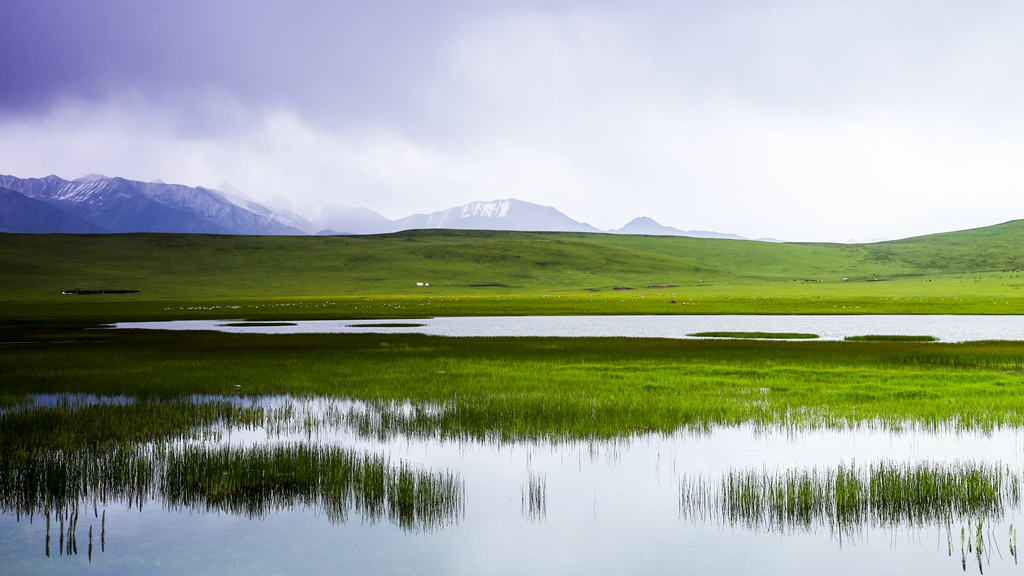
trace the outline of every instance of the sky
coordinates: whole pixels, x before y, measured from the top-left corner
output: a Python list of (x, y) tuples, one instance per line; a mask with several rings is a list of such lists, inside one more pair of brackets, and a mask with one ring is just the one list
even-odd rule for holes
[(324, 200), (373, 209), (392, 219), (472, 202), (510, 197), (556, 207), (574, 219), (611, 230), (640, 215), (683, 230), (705, 230), (797, 241), (862, 241), (972, 228), (1024, 217), (1024, 2), (1012, 1), (630, 1), (465, 2), (193, 0), (8, 0), (0, 4), (0, 173), (22, 177), (103, 175), (207, 186), (228, 182), (256, 199)]

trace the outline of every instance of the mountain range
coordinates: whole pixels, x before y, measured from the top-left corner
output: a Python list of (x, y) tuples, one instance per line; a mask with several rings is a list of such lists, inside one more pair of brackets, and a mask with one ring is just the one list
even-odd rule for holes
[[(572, 219), (555, 208), (514, 199), (476, 202), (427, 214), (415, 214), (392, 221), (372, 210), (319, 201), (294, 202), (276, 195), (264, 203), (257, 202), (226, 182), (212, 188), (168, 184), (161, 181), (143, 182), (93, 174), (70, 181), (52, 175), (42, 178), (22, 178), (0, 175), (0, 232), (29, 233), (104, 233), (161, 232), (252, 235), (375, 234), (414, 229), (438, 228), (472, 230), (555, 231), (601, 233), (599, 229)], [(710, 238), (745, 239), (737, 235), (703, 231), (684, 231), (661, 225), (647, 217), (641, 217), (607, 233)]]

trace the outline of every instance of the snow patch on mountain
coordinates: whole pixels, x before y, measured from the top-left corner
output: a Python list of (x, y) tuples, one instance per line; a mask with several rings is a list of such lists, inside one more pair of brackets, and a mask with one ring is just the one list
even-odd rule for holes
[(509, 217), (509, 212), (515, 200), (513, 199), (507, 199), (488, 202), (474, 202), (461, 207), (460, 216), (466, 218), (476, 216), (491, 218), (505, 218)]

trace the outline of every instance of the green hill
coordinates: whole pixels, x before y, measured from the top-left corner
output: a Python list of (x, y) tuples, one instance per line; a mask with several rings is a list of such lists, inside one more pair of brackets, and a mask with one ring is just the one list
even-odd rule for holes
[[(1019, 287), (1024, 284), (1024, 220), (989, 227), (874, 244), (775, 243), (729, 240), (595, 234), (425, 230), (373, 236), (321, 237), (220, 236), (169, 234), (80, 235), (0, 235), (0, 319), (70, 318), (109, 319), (227, 316), (234, 309), (239, 317), (386, 317), (460, 314), (595, 313), (1024, 313)], [(61, 295), (68, 290), (139, 290), (129, 294)]]

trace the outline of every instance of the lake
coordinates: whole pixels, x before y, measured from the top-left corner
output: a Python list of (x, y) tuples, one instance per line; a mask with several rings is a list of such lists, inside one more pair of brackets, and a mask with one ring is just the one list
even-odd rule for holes
[(225, 320), (201, 320), (154, 322), (123, 322), (115, 324), (117, 328), (184, 330), (215, 330), (224, 332), (284, 334), (295, 333), (364, 333), (371, 332), (408, 333), (460, 337), (614, 337), (685, 338), (696, 332), (776, 332), (817, 334), (822, 340), (840, 340), (849, 336), (872, 335), (923, 335), (950, 342), (986, 340), (1024, 340), (1024, 316), (996, 315), (858, 315), (854, 316), (744, 315), (679, 315), (675, 316), (517, 316), (495, 317), (446, 317), (373, 321), (329, 320), (287, 322), (282, 324)]
[[(279, 397), (230, 401), (266, 410), (259, 424), (215, 425), (201, 435), (99, 456), (116, 474), (106, 476), (91, 462), (70, 462), (94, 472), (78, 477), (58, 458), (49, 463), (9, 461), (1, 471), (0, 572), (23, 574), (423, 573), (466, 574), (648, 574), (652, 573), (863, 574), (1018, 573), (1015, 530), (1020, 521), (1024, 438), (1018, 429), (979, 431), (913, 428), (895, 431), (873, 426), (836, 430), (767, 429), (746, 425), (602, 439), (504, 441), (437, 437), (432, 433), (395, 432), (386, 425), (398, 415), (422, 408), (405, 405), (372, 406), (352, 401)], [(94, 398), (55, 402), (51, 395), (35, 405), (9, 408), (7, 414), (64, 405), (73, 412), (98, 401)], [(259, 480), (295, 465), (270, 488)], [(114, 410), (131, 404), (115, 398)]]

